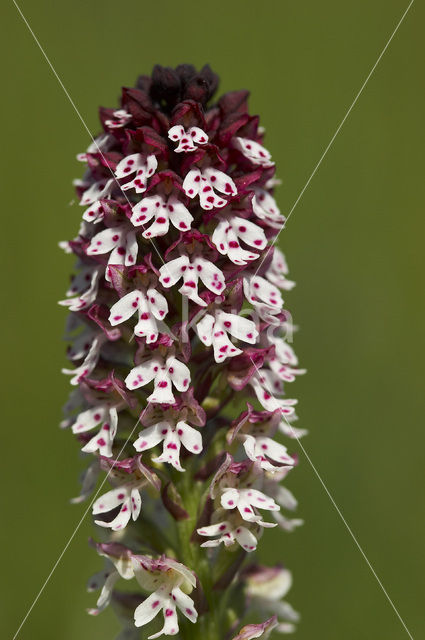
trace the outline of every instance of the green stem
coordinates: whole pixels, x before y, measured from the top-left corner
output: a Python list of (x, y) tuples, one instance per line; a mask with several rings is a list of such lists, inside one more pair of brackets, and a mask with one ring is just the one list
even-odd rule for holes
[(220, 631), (219, 609), (216, 600), (216, 595), (213, 591), (213, 580), (212, 569), (205, 552), (198, 543), (191, 542), (191, 538), (199, 516), (200, 505), (204, 489), (202, 482), (193, 482), (193, 475), (189, 463), (185, 473), (180, 475), (177, 487), (189, 516), (189, 518), (176, 522), (179, 542), (179, 553), (182, 561), (195, 572), (198, 577), (208, 605), (208, 611), (201, 616), (195, 630), (192, 625), (186, 626), (182, 634), (183, 640), (195, 640), (201, 637), (204, 640), (223, 640)]

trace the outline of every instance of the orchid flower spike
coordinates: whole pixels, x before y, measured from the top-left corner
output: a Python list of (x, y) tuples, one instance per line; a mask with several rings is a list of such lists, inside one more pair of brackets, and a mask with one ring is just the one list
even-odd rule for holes
[[(141, 75), (135, 87), (123, 89), (119, 106), (100, 109), (101, 132), (77, 159), (87, 166), (82, 178), (74, 181), (82, 218), (76, 237), (60, 243), (61, 249), (76, 256), (76, 270), (59, 304), (69, 312), (66, 328), (70, 366), (64, 370), (73, 388), (60, 426), (75, 435), (87, 465), (81, 476), (81, 489), (73, 504), (89, 499), (101, 477), (101, 489), (91, 501), (92, 517), (103, 542), (92, 543), (102, 560), (87, 583), (89, 592), (100, 592), (88, 612), (97, 616), (111, 603), (124, 627), (118, 638), (150, 638), (169, 636), (245, 640), (293, 631), (299, 616), (285, 598), (293, 580), (288, 568), (256, 565), (254, 554), (271, 527), (293, 532), (303, 521), (290, 516), (298, 502), (285, 485), (286, 476), (299, 464), (291, 443), (307, 431), (294, 427), (296, 402), (286, 389), (303, 372), (292, 346), (291, 314), (284, 308), (284, 295), (294, 287), (283, 252), (274, 244), (286, 221), (275, 199), (275, 164), (263, 141), (264, 130), (248, 110), (248, 91), (232, 91), (215, 100), (218, 78), (208, 65), (199, 71), (187, 63), (174, 69), (155, 66), (150, 77)], [(132, 582), (133, 589), (120, 590), (122, 581)]]

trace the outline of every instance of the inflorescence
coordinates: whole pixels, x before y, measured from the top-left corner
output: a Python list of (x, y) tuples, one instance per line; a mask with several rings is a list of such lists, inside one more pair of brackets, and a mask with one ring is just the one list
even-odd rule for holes
[[(83, 476), (79, 502), (91, 496), (101, 473), (111, 490), (100, 489), (91, 507), (102, 541), (92, 544), (106, 564), (88, 583), (89, 590), (101, 590), (93, 614), (98, 614), (111, 602), (125, 626), (120, 638), (140, 638), (138, 627), (144, 626), (144, 638), (179, 634), (179, 638), (231, 639), (265, 638), (272, 630), (291, 632), (299, 615), (282, 598), (291, 586), (291, 572), (280, 566), (269, 568), (249, 562), (265, 529), (279, 525), (289, 532), (302, 522), (281, 514), (296, 507), (295, 497), (281, 483), (298, 461), (276, 437), (299, 438), (305, 431), (293, 428), (296, 400), (285, 397), (285, 386), (303, 372), (287, 337), (292, 318), (283, 305), (282, 292), (293, 288), (284, 256), (272, 243), (286, 221), (274, 200), (275, 165), (263, 144), (264, 131), (247, 109), (248, 91), (230, 92), (211, 102), (219, 80), (207, 65), (199, 72), (189, 64), (172, 69), (156, 66), (151, 77), (141, 76), (135, 88), (123, 88), (120, 109), (99, 109), (103, 131), (78, 159), (87, 166), (83, 178), (75, 182), (83, 219), (76, 239), (60, 243), (64, 250), (77, 256), (76, 272), (62, 304), (71, 310), (67, 323), (68, 355), (73, 367), (64, 370), (74, 388), (66, 407), (62, 426), (70, 428), (91, 461)], [(134, 580), (138, 591), (116, 590), (117, 580)], [(156, 615), (162, 612), (164, 626), (160, 629)]]

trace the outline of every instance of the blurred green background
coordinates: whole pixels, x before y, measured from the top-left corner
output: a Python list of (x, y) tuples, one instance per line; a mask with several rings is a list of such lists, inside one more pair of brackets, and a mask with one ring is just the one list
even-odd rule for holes
[[(423, 329), (424, 73), (424, 5), (416, 1), (293, 214), (280, 240), (298, 287), (286, 297), (300, 330), (294, 345), (308, 373), (294, 388), (300, 400), (300, 425), (311, 429), (303, 443), (415, 639), (424, 636), (423, 596), (425, 583), (423, 485), (424, 436), (421, 368), (424, 356)], [(55, 304), (64, 294), (73, 261), (57, 249), (57, 242), (74, 236), (82, 212), (68, 203), (74, 198), (71, 180), (82, 172), (74, 156), (88, 146), (89, 137), (10, 0), (1, 6), (3, 33), (0, 45), (3, 77), (1, 154), (2, 168), (2, 392), (2, 594), (1, 638), (11, 638), (86, 508), (66, 502), (78, 492), (78, 446), (57, 427), (70, 384), (59, 372), (65, 361), (62, 334), (66, 313)], [(163, 2), (79, 0), (64, 2), (22, 0), (20, 6), (93, 134), (97, 132), (97, 105), (115, 106), (121, 85), (132, 85), (139, 73), (149, 73), (154, 64), (209, 63), (222, 79), (220, 90), (250, 88), (252, 113), (259, 113), (283, 184), (277, 195), (282, 211), (289, 211), (408, 4), (407, 0), (293, 1)], [(291, 535), (272, 531), (263, 540), (262, 559), (284, 562), (293, 572), (295, 583), (288, 599), (302, 614), (297, 640), (403, 639), (408, 637), (301, 451), (300, 465), (289, 480), (306, 525)], [(85, 580), (100, 564), (86, 542), (93, 529), (87, 516), (20, 633), (22, 640), (112, 639), (118, 626), (111, 611), (95, 619), (84, 613), (95, 597), (85, 592)]]

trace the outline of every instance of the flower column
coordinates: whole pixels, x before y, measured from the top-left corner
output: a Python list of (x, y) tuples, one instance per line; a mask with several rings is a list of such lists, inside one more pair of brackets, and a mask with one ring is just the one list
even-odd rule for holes
[[(112, 489), (94, 497), (93, 512), (102, 540), (94, 546), (106, 560), (105, 569), (88, 582), (90, 590), (102, 589), (92, 614), (99, 614), (111, 601), (123, 621), (126, 637), (137, 637), (141, 625), (150, 638), (179, 634), (181, 638), (266, 637), (272, 630), (289, 631), (297, 617), (295, 610), (262, 596), (258, 615), (270, 611), (270, 618), (241, 627), (248, 612), (253, 613), (252, 576), (261, 582), (263, 572), (245, 566), (265, 529), (279, 525), (290, 531), (302, 521), (286, 518), (280, 508), (294, 510), (297, 500), (280, 483), (297, 462), (275, 435), (300, 437), (304, 432), (292, 428), (295, 400), (285, 398), (286, 384), (303, 372), (290, 345), (282, 338), (291, 317), (284, 309), (281, 291), (292, 288), (284, 256), (270, 245), (284, 222), (273, 197), (275, 166), (263, 144), (258, 118), (247, 113), (247, 91), (232, 92), (211, 103), (218, 79), (207, 66), (200, 73), (188, 64), (174, 69), (155, 67), (152, 76), (139, 78), (136, 88), (124, 88), (119, 110), (100, 109), (103, 132), (79, 159), (88, 164), (83, 178), (75, 183), (84, 210), (78, 237), (60, 245), (77, 256), (77, 272), (62, 304), (71, 310), (66, 331), (70, 341), (69, 356), (75, 368), (65, 370), (75, 388), (66, 407), (63, 427), (70, 426), (82, 445), (82, 452), (94, 456), (84, 476), (79, 502), (91, 495), (100, 472), (105, 472)], [(141, 588), (137, 595), (119, 591), (114, 585), (121, 579), (134, 579)], [(264, 568), (265, 577), (291, 574)], [(162, 611), (163, 625), (159, 630), (156, 616)]]

